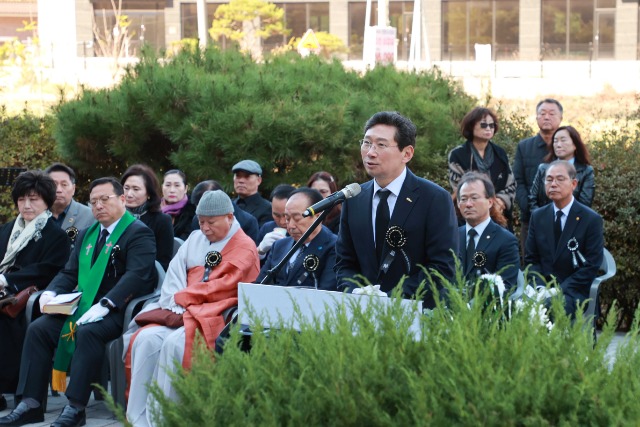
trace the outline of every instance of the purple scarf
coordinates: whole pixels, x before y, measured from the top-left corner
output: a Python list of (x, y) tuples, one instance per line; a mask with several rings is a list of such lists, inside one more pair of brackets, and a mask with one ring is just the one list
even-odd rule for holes
[(163, 203), (161, 208), (162, 212), (171, 216), (174, 217), (180, 214), (181, 210), (185, 207), (188, 201), (188, 197), (186, 195), (183, 199), (175, 203), (171, 204), (166, 204), (166, 200), (163, 199)]

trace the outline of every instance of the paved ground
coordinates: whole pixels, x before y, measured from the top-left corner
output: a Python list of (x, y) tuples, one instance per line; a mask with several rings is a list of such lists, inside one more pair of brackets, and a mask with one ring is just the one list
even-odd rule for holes
[[(117, 421), (112, 413), (102, 401), (95, 401), (92, 397), (87, 408), (87, 427), (122, 426), (123, 424)], [(67, 404), (67, 399), (62, 395), (56, 397), (48, 396), (47, 412), (45, 414), (45, 422), (41, 423), (31, 424), (29, 426), (38, 427), (48, 426), (58, 417), (61, 412), (63, 407)], [(8, 414), (13, 407), (13, 401), (11, 396), (7, 396), (8, 405), (10, 409), (0, 412), (0, 417)]]
[[(112, 413), (102, 401), (95, 401), (92, 397), (87, 408), (87, 427), (122, 426), (123, 424), (117, 421)], [(44, 423), (32, 424), (32, 426), (39, 427), (48, 426), (57, 418), (67, 401), (63, 395), (56, 397), (49, 396), (47, 410)], [(627, 339), (628, 339), (624, 333), (617, 333), (607, 351), (607, 359), (613, 364), (616, 347)], [(12, 398), (10, 395), (7, 400), (10, 408), (14, 408)], [(10, 413), (10, 409), (0, 412), (0, 417)]]

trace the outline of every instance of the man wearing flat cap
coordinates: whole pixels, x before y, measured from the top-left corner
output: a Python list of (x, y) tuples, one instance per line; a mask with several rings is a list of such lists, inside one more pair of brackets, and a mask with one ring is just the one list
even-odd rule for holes
[(151, 425), (153, 409), (156, 403), (148, 392), (148, 386), (155, 381), (169, 399), (178, 399), (172, 385), (171, 376), (175, 369), (175, 362), (179, 360), (186, 369), (190, 367), (196, 330), (211, 348), (226, 322), (222, 315), (226, 308), (238, 305), (237, 290), (238, 282), (253, 282), (260, 271), (259, 259), (254, 241), (245, 234), (233, 214), (234, 209), (230, 198), (222, 190), (206, 191), (197, 205), (196, 213), (199, 222), (200, 232), (193, 232), (181, 247), (170, 263), (162, 287), (159, 301), (146, 307), (132, 322), (124, 337), (126, 352), (125, 367), (130, 370), (130, 389), (127, 410), (127, 419), (135, 426)]
[(238, 197), (234, 200), (240, 208), (254, 216), (257, 220), (260, 228), (266, 222), (271, 220), (271, 203), (267, 200), (261, 197), (258, 192), (258, 188), (262, 181), (262, 170), (259, 164), (252, 160), (242, 160), (233, 166), (232, 171), (234, 174), (234, 189)]

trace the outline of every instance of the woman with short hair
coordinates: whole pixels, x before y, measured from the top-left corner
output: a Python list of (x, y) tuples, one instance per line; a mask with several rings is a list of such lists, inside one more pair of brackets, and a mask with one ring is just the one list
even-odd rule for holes
[[(70, 255), (70, 241), (65, 232), (54, 223), (50, 209), (56, 198), (56, 186), (50, 175), (38, 170), (32, 170), (21, 173), (14, 182), (11, 195), (18, 212), (16, 219), (0, 227), (0, 291), (5, 299), (33, 286), (43, 290), (58, 272), (63, 268)], [(23, 308), (15, 317), (0, 311), (0, 393), (16, 393), (22, 348), (27, 326), (25, 311)], [(5, 398), (0, 395), (0, 410), (4, 410), (7, 404)]]
[(465, 172), (474, 171), (482, 173), (489, 177), (496, 190), (496, 204), (498, 209), (507, 220), (511, 222), (513, 202), (515, 197), (516, 183), (506, 152), (503, 148), (495, 144), (492, 139), (499, 130), (498, 116), (490, 109), (482, 107), (477, 107), (466, 114), (461, 123), (461, 132), (467, 142), (454, 148), (449, 155), (449, 181), (453, 192), (455, 192), (460, 179)]

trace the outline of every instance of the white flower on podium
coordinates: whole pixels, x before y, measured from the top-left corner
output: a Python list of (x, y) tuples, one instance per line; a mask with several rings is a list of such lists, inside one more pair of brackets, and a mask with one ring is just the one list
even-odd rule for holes
[(494, 274), (484, 274), (480, 276), (480, 279), (486, 282), (486, 283), (493, 284), (498, 290), (501, 306), (503, 303), (503, 298), (506, 288), (504, 283), (500, 275)]

